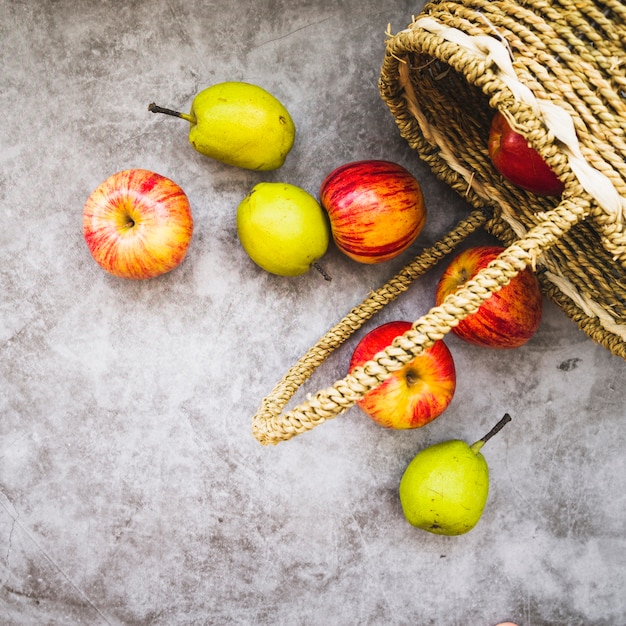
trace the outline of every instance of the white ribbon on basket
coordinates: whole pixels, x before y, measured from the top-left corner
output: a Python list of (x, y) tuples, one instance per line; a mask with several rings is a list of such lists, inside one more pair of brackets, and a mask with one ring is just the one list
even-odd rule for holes
[[(462, 48), (487, 65), (495, 65), (499, 71), (499, 77), (507, 86), (515, 98), (531, 106), (535, 115), (562, 145), (561, 149), (566, 154), (570, 168), (582, 186), (606, 213), (614, 218), (616, 223), (620, 228), (626, 213), (626, 198), (621, 196), (609, 178), (590, 164), (582, 153), (572, 118), (567, 111), (550, 101), (536, 97), (532, 91), (520, 81), (514, 68), (510, 49), (505, 39), (500, 36), (496, 28), (481, 13), (481, 16), (491, 28), (495, 36), (485, 35), (471, 36), (455, 28), (445, 26), (428, 16), (420, 17), (413, 22), (412, 28), (418, 27)], [(583, 297), (554, 264), (548, 264), (552, 266), (546, 273), (547, 277), (569, 297), (590, 317), (596, 317), (603, 327), (626, 340), (626, 327), (618, 322), (598, 304)], [(519, 225), (513, 217), (509, 216), (515, 231)]]
[[(582, 153), (572, 118), (567, 111), (550, 101), (538, 98), (534, 94), (527, 86), (521, 83), (513, 66), (509, 47), (503, 42), (490, 35), (471, 36), (455, 28), (442, 25), (431, 17), (425, 16), (417, 19), (412, 26), (421, 28), (461, 47), (488, 65), (495, 65), (499, 71), (499, 77), (508, 87), (515, 98), (531, 106), (535, 114), (562, 145), (562, 150), (567, 156), (570, 167), (582, 186), (606, 213), (612, 216), (620, 227), (626, 213), (626, 198), (620, 195), (610, 179), (590, 164)], [(492, 27), (495, 35), (498, 30)]]

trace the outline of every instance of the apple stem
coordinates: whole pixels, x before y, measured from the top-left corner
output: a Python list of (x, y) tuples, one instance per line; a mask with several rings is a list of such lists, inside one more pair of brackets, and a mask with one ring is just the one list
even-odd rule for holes
[(190, 115), (170, 109), (161, 107), (155, 104), (156, 103), (151, 103), (148, 107), (148, 111), (155, 113), (161, 113), (183, 119), (193, 124), (197, 122), (196, 118)]
[(471, 449), (477, 454), (486, 442), (494, 436), (512, 419), (509, 413), (505, 413), (503, 417), (499, 421), (487, 434), (470, 446)]
[(316, 262), (314, 262), (313, 264), (312, 262), (312, 267), (316, 269), (324, 278), (327, 281), (331, 281), (332, 277), (328, 274), (324, 268)]

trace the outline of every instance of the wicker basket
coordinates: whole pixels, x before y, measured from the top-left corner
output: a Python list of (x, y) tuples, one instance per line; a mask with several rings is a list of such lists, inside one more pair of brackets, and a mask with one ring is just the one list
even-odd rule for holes
[[(619, 357), (626, 358), (626, 69), (626, 4), (621, 0), (549, 0), (467, 0), (463, 2), (430, 2), (406, 30), (388, 38), (379, 84), (381, 95), (396, 120), (400, 133), (437, 176), (465, 197), (474, 210), (455, 228), (342, 319), (291, 368), (263, 402), (253, 421), (253, 435), (264, 445), (286, 440), (344, 412), (366, 393), (445, 334), (520, 271), (529, 266), (537, 271), (544, 294), (558, 304), (590, 337)], [(413, 328), (371, 361), (290, 411), (283, 411), (295, 392), (334, 349), (477, 228), (484, 228), (507, 246), (499, 258), (445, 301), (414, 322)], [(508, 184), (492, 167), (486, 149), (489, 126), (496, 109), (540, 152), (566, 186), (560, 199), (539, 197)]]

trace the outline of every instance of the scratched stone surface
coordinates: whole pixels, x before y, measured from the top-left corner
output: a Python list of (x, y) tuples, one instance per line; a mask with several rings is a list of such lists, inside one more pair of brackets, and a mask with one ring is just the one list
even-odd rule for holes
[[(72, 624), (153, 625), (205, 624), (314, 625), (492, 625), (508, 619), (522, 625), (614, 626), (626, 623), (626, 582), (624, 434), (626, 364), (587, 338), (556, 306), (547, 301), (540, 330), (523, 349), (495, 353), (446, 337), (457, 366), (459, 387), (447, 412), (423, 429), (403, 432), (380, 429), (356, 408), (274, 448), (261, 446), (251, 435), (251, 420), (260, 403), (286, 371), (332, 325), (468, 212), (465, 201), (439, 182), (404, 142), (376, 87), (387, 33), (403, 29), (423, 2), (261, 0), (226, 3), (173, 0), (0, 2), (2, 53), (0, 80), (0, 182), (2, 213), (0, 244), (0, 623), (10, 625)], [(237, 241), (236, 205), (261, 180), (295, 183), (315, 195), (325, 174), (346, 161), (382, 157), (403, 164), (420, 180), (429, 212), (427, 225), (412, 249), (399, 259), (376, 266), (356, 265), (332, 246), (324, 260), (331, 283), (312, 272), (292, 280), (270, 275), (252, 264)], [(130, 282), (109, 276), (94, 263), (82, 238), (81, 213), (88, 194), (111, 173), (131, 167), (152, 169), (177, 181), (189, 195), (195, 220), (194, 238), (185, 262), (170, 274), (150, 281)], [(284, 102), (298, 126), (295, 146), (281, 170), (265, 173), (238, 170), (197, 154), (187, 142), (186, 122), (148, 113), (149, 102), (186, 110), (199, 89), (224, 80), (243, 80), (264, 86)], [(463, 537), (437, 537), (411, 527), (403, 518), (396, 489), (405, 466), (422, 447), (449, 438), (478, 439), (508, 410), (514, 419), (484, 450), (491, 470), (491, 494), (479, 526)], [(431, 307), (440, 265), (420, 279), (335, 351), (298, 393), (303, 397), (343, 377), (355, 342), (376, 324), (397, 319), (415, 320)], [(462, 245), (493, 241), (478, 233)]]

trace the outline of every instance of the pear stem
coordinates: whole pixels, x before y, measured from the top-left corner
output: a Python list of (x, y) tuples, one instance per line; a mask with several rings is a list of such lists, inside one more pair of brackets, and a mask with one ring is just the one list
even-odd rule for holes
[(323, 277), (326, 281), (332, 281), (332, 278), (321, 265), (316, 262), (314, 262), (313, 264), (312, 262), (312, 267), (316, 269)]
[(478, 440), (469, 447), (476, 455), (481, 450), (484, 444), (501, 430), (511, 419), (510, 415), (507, 412), (502, 418), (485, 436)]
[(161, 113), (180, 118), (185, 120), (193, 124), (196, 124), (196, 119), (194, 116), (180, 112), (171, 109), (160, 107), (154, 103), (150, 103), (148, 107), (148, 111), (155, 113)]
[(507, 412), (501, 419), (486, 435), (482, 437), (479, 441), (481, 441), (483, 445), (490, 439), (498, 433), (507, 423), (511, 421), (511, 417)]

